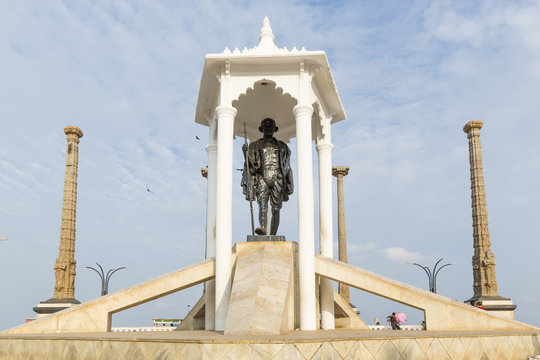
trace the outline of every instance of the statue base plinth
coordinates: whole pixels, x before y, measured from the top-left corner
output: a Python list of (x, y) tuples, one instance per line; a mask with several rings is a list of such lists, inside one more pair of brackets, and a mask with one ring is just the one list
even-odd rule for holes
[(38, 319), (48, 315), (65, 309), (77, 305), (81, 303), (75, 299), (60, 299), (52, 298), (47, 300), (40, 302), (37, 306), (33, 308), (33, 311), (37, 313), (36, 319)]
[(493, 313), (510, 319), (514, 319), (513, 312), (517, 306), (513, 303), (511, 299), (500, 296), (487, 296), (475, 296), (470, 299), (465, 301), (465, 303), (473, 304), (475, 302), (480, 301), (485, 310)]
[(278, 241), (285, 241), (285, 236), (281, 235), (247, 235), (247, 242), (260, 242), (269, 241), (273, 242)]

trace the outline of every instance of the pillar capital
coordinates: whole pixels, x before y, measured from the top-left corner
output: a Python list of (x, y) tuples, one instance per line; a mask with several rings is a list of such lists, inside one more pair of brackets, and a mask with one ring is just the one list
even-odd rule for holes
[(474, 129), (478, 129), (478, 131), (482, 128), (483, 124), (483, 122), (478, 120), (474, 120), (469, 122), (464, 126), (463, 130), (465, 133), (469, 133)]
[(66, 126), (64, 129), (64, 131), (67, 136), (68, 141), (70, 140), (74, 140), (78, 143), (80, 138), (83, 136), (83, 133), (81, 129), (75, 126)]
[(321, 144), (317, 144), (316, 147), (317, 151), (319, 154), (325, 152), (331, 152), (334, 148), (333, 144), (329, 143), (319, 143)]
[(293, 113), (295, 117), (306, 115), (311, 117), (311, 114), (312, 116), (314, 110), (312, 106), (310, 105), (297, 105), (293, 107)]
[(229, 106), (220, 106), (216, 107), (216, 112), (218, 116), (219, 117), (226, 116), (230, 117), (235, 118), (237, 113), (237, 109), (233, 107)]
[(348, 175), (349, 169), (351, 169), (347, 166), (336, 166), (332, 167), (332, 175), (337, 177), (340, 176), (344, 176)]
[(217, 144), (208, 144), (206, 147), (206, 149), (207, 153), (216, 152), (217, 150)]

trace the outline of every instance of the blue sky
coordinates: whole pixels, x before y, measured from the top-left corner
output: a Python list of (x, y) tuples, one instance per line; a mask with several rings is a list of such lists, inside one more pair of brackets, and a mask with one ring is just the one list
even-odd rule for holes
[[(254, 2), (118, 1), (37, 2), (23, 1), (3, 2), (0, 20), (0, 235), (10, 239), (0, 243), (0, 280), (8, 296), (2, 296), (1, 329), (12, 327), (35, 315), (31, 308), (52, 296), (54, 281), (53, 265), (58, 253), (65, 156), (64, 125), (77, 125), (85, 132), (80, 144), (76, 255), (77, 265), (90, 265), (97, 261), (106, 267), (133, 266), (114, 275), (110, 285), (111, 292), (203, 260), (206, 182), (199, 173), (206, 164), (207, 128), (193, 123), (204, 55), (230, 49), (256, 46), (263, 16), (270, 17), (276, 45), (326, 51), (348, 119), (333, 126), (333, 164), (352, 167), (345, 181), (347, 230), (350, 263), (419, 287), (427, 288), (426, 274), (405, 262), (414, 260), (431, 266), (440, 256), (458, 264), (439, 273), (438, 293), (461, 301), (472, 297), (472, 237), (467, 139), (461, 128), (470, 120), (484, 120), (481, 136), (492, 247), (495, 256), (499, 293), (517, 303), (516, 319), (540, 326), (538, 263), (540, 247), (538, 178), (540, 174), (540, 101), (540, 3), (536, 1), (356, 1), (324, 2), (290, 1)], [(113, 316), (113, 325), (150, 325), (152, 317), (182, 317), (203, 291), (199, 286)], [(411, 309), (353, 291), (353, 300), (368, 323), (395, 310), (410, 313), (411, 323), (419, 323), (420, 315)], [(238, 187), (234, 189), (234, 239), (242, 242), (249, 229), (249, 209)], [(78, 267), (76, 281), (76, 298), (83, 302), (100, 294), (97, 274)], [(296, 240), (296, 216), (296, 196), (283, 209), (281, 230), (288, 240)], [(241, 139), (235, 141), (235, 168), (241, 167)]]

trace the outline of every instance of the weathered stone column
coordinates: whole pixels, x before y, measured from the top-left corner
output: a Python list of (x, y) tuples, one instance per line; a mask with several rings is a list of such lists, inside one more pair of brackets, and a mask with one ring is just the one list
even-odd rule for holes
[(473, 284), (474, 296), (465, 302), (481, 301), (484, 308), (489, 311), (497, 311), (501, 315), (513, 318), (513, 311), (516, 307), (510, 299), (499, 296), (495, 272), (495, 263), (494, 256), (490, 249), (491, 246), (488, 225), (486, 199), (480, 139), (480, 130), (483, 125), (483, 121), (470, 121), (464, 126), (463, 131), (467, 134), (469, 141), (469, 154), (470, 170), (473, 230), (473, 240), (474, 254), (472, 258), (473, 274)]
[(81, 303), (74, 298), (75, 288), (74, 284), (76, 272), (76, 262), (74, 257), (75, 247), (75, 233), (77, 190), (78, 146), (80, 139), (83, 135), (82, 131), (78, 127), (68, 126), (63, 129), (67, 137), (66, 165), (61, 223), (59, 254), (54, 267), (56, 279), (53, 298), (40, 303), (34, 310), (38, 313), (38, 318), (76, 304)]
[[(334, 166), (332, 169), (332, 175), (337, 178), (337, 190), (338, 212), (338, 251), (339, 261), (346, 263), (348, 262), (347, 257), (346, 234), (344, 200), (343, 177), (347, 175), (350, 167), (344, 166)], [(339, 294), (350, 304), (350, 295), (349, 286), (345, 284), (339, 283)]]

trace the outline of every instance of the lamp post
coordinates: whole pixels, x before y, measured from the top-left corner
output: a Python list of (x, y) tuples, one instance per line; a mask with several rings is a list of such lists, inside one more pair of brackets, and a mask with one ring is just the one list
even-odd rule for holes
[(433, 269), (430, 269), (426, 266), (421, 265), (417, 263), (409, 262), (407, 263), (410, 264), (415, 265), (421, 267), (426, 273), (428, 277), (429, 283), (429, 288), (431, 292), (436, 293), (436, 279), (438, 274), (444, 267), (452, 265), (454, 265), (457, 263), (448, 263), (443, 265), (437, 269), (438, 264), (444, 259), (442, 258), (435, 263)]
[(122, 269), (126, 269), (132, 267), (130, 266), (125, 266), (114, 269), (109, 269), (105, 275), (105, 273), (102, 267), (99, 263), (96, 262), (97, 266), (99, 267), (99, 271), (95, 268), (88, 266), (82, 266), (83, 268), (87, 268), (95, 271), (100, 276), (101, 280), (101, 295), (103, 296), (108, 294), (108, 289), (109, 281), (113, 274), (118, 271)]

